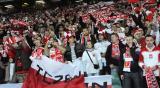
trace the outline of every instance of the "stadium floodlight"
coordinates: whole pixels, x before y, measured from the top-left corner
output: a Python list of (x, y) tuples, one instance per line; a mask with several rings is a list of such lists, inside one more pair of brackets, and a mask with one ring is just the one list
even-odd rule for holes
[(80, 3), (78, 2), (83, 2), (83, 0), (76, 0), (75, 2)]
[(36, 0), (36, 3), (40, 4), (44, 4), (46, 3), (42, 0), (38, 0), (37, 2)]
[(15, 0), (0, 0), (0, 2), (8, 2), (13, 1)]
[(10, 8), (14, 8), (14, 6), (12, 5), (7, 5), (3, 7)]

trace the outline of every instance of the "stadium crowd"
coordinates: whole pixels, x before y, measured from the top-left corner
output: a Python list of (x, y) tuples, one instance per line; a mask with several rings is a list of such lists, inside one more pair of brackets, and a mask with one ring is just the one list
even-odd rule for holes
[(83, 4), (75, 7), (59, 8), (43, 10), (38, 10), (34, 12), (21, 12), (12, 14), (5, 16), (0, 16), (0, 83), (13, 82), (20, 82), (19, 76), (25, 77), (25, 75), (17, 75), (20, 74), (26, 74), (31, 64), (31, 59), (41, 59), (41, 55), (45, 55), (50, 58), (63, 63), (70, 64), (68, 63), (82, 62), (85, 76), (90, 76), (111, 74), (113, 78), (112, 81), (113, 86), (116, 82), (119, 87), (117, 88), (145, 88), (150, 85), (154, 85), (150, 88), (159, 88), (160, 82), (160, 15), (160, 8), (157, 4), (151, 3), (147, 3), (143, 1), (139, 3), (132, 3), (132, 4), (125, 2), (110, 3), (108, 4), (103, 2), (91, 5)]

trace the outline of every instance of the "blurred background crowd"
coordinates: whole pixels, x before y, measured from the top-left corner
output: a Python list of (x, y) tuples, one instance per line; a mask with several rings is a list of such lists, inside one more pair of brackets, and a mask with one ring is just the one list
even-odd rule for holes
[[(65, 2), (56, 2), (53, 4), (47, 0), (42, 3), (37, 4), (30, 7), (23, 8), (18, 6), (17, 9), (13, 8), (2, 8), (0, 18), (0, 83), (15, 82), (22, 82), (31, 64), (31, 59), (40, 59), (43, 54), (50, 58), (60, 62), (68, 64), (71, 63), (82, 63), (84, 72), (86, 76), (103, 75), (110, 74), (113, 76), (112, 83), (118, 85), (118, 88), (146, 88), (148, 80), (146, 78), (143, 74), (150, 73), (153, 71), (155, 78), (154, 83), (156, 79), (159, 85), (160, 59), (160, 6), (158, 1), (152, 0), (127, 0), (105, 1), (93, 0), (85, 1), (65, 0)], [(152, 88), (158, 88), (157, 86)], [(152, 58), (154, 59), (147, 59)]]

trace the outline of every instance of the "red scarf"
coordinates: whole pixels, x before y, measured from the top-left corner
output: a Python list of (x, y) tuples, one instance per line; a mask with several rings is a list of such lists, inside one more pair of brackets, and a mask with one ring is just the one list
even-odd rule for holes
[[(130, 49), (131, 48), (126, 47), (126, 52), (124, 54), (124, 58), (131, 58)], [(131, 65), (131, 61), (126, 61), (125, 59), (124, 64), (124, 68), (129, 68), (130, 70)]]
[(68, 42), (66, 38), (63, 40), (64, 47), (68, 46), (67, 45), (67, 41)]
[(119, 56), (120, 54), (119, 45), (117, 44), (112, 44), (112, 57)]
[(64, 63), (64, 60), (62, 52), (58, 49), (56, 48), (51, 48), (50, 53), (50, 58), (51, 58), (57, 61)]
[(153, 72), (151, 68), (147, 71), (149, 72), (146, 72), (146, 79), (148, 88), (159, 88), (158, 83)]
[(43, 50), (45, 50), (41, 47), (40, 47), (36, 49), (32, 52), (32, 57), (35, 57), (39, 59), (41, 58), (43, 54)]
[(67, 42), (69, 41), (66, 40), (68, 39), (63, 36), (61, 36), (60, 38), (60, 42), (61, 40), (63, 44), (63, 47), (66, 47), (67, 46)]
[[(85, 37), (82, 33), (81, 42), (81, 44), (84, 44), (86, 41), (85, 42)], [(91, 39), (90, 35), (88, 36), (87, 37), (87, 41), (92, 41), (91, 40)]]
[(44, 44), (46, 44), (49, 40), (51, 37), (49, 34), (48, 36), (44, 36), (43, 41)]
[(131, 48), (126, 47), (125, 59), (126, 58), (131, 58), (130, 49)]
[(12, 36), (7, 38), (6, 38), (2, 41), (6, 44), (13, 44), (18, 42), (22, 40), (24, 38), (21, 36)]

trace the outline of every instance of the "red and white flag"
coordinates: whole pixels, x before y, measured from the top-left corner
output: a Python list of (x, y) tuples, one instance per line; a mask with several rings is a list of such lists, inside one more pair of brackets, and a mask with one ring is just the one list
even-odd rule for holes
[(148, 72), (146, 72), (146, 77), (145, 75), (146, 79), (148, 88), (159, 88), (158, 83), (154, 74), (151, 68), (150, 67)]
[(42, 56), (42, 59), (32, 59), (32, 63), (31, 68), (30, 68), (27, 76), (23, 84), (22, 88), (85, 88), (84, 79), (83, 73), (82, 75), (80, 71), (80, 70), (74, 66), (70, 65), (71, 64), (66, 64), (59, 62), (56, 61), (49, 58), (45, 56)]
[(13, 44), (18, 42), (22, 40), (24, 38), (21, 36), (12, 36), (7, 38), (6, 38), (2, 41), (6, 44)]
[(11, 19), (10, 22), (14, 25), (24, 26), (28, 26), (30, 24), (24, 21), (22, 21)]

